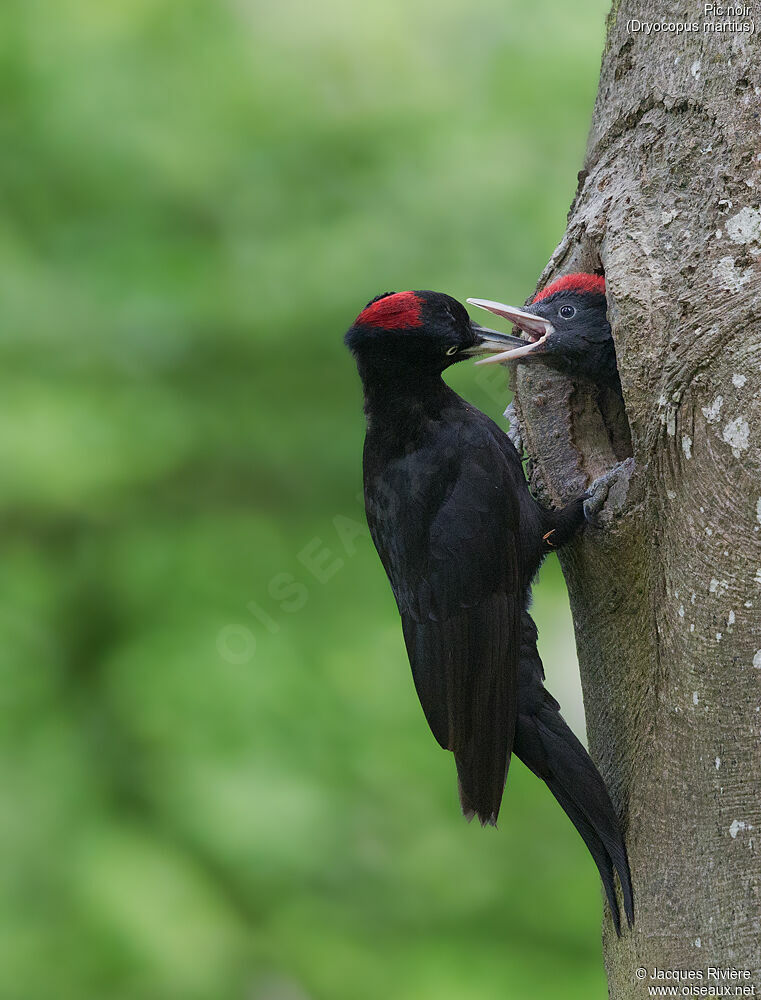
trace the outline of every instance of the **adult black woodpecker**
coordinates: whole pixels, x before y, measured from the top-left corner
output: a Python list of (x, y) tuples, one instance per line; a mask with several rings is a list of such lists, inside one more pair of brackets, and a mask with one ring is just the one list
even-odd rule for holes
[(540, 291), (526, 308), (518, 308), (490, 300), (470, 298), (468, 302), (512, 321), (528, 338), (523, 345), (489, 357), (485, 362), (515, 360), (523, 362), (542, 363), (569, 375), (581, 376), (604, 388), (615, 388), (620, 393), (621, 389), (611, 328), (608, 321), (604, 277), (585, 273), (576, 273), (561, 277)]
[(536, 650), (536, 629), (528, 613), (531, 582), (547, 552), (566, 543), (583, 525), (585, 494), (559, 510), (546, 510), (530, 495), (518, 452), (501, 428), (454, 392), (441, 377), (446, 368), (465, 358), (527, 349), (527, 342), (474, 325), (462, 304), (447, 295), (427, 290), (379, 295), (359, 314), (344, 338), (356, 360), (363, 386), (367, 427), (364, 451), (364, 493), (369, 528), (396, 599), (415, 685), (430, 728), (441, 746), (454, 753), (462, 811), (469, 820), (476, 814), (482, 824), (496, 824), (512, 751), (546, 782), (586, 842), (600, 872), (617, 931), (621, 928), (613, 872), (619, 873), (627, 918), (633, 919), (631, 885), (625, 846), (606, 787), (591, 759), (559, 714), (559, 705), (544, 688), (542, 666)]

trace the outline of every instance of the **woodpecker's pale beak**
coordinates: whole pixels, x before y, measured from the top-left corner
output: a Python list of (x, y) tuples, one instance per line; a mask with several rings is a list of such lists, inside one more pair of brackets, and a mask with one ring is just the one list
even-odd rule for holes
[(510, 320), (516, 326), (527, 334), (529, 338), (528, 342), (519, 338), (508, 338), (515, 343), (514, 347), (481, 359), (475, 364), (487, 364), (519, 359), (537, 350), (541, 354), (541, 346), (554, 331), (554, 327), (550, 321), (540, 316), (514, 307), (490, 300), (468, 298), (467, 302)]
[(518, 348), (525, 343), (519, 338), (503, 334), (495, 330), (490, 329), (471, 322), (471, 329), (476, 339), (474, 345), (461, 353), (465, 356), (474, 357), (495, 352), (501, 354)]

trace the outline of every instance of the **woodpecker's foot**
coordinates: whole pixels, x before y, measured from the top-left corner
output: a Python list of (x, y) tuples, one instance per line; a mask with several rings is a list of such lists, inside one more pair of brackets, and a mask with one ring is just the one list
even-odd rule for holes
[(588, 498), (584, 503), (584, 514), (587, 522), (596, 527), (606, 527), (621, 513), (628, 493), (629, 483), (634, 467), (634, 458), (628, 458), (594, 481), (588, 490)]
[(513, 401), (511, 402), (504, 412), (504, 417), (509, 421), (509, 426), (507, 434), (520, 456), (523, 454), (523, 444), (520, 424)]

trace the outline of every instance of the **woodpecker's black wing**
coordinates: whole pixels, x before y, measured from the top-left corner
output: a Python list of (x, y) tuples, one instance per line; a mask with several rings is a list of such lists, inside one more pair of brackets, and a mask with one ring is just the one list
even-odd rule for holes
[(365, 484), (368, 519), (375, 544), (389, 576), (402, 619), (404, 636), (418, 695), (432, 731), (441, 745), (455, 753), (462, 807), (468, 817), (477, 814), (482, 823), (496, 823), (514, 737), (521, 610), (525, 598), (521, 582), (518, 541), (520, 506), (516, 483), (525, 486), (520, 460), (505, 434), (481, 412), (463, 406), (428, 424), (412, 450), (392, 458), (380, 459), (369, 433), (365, 454)]

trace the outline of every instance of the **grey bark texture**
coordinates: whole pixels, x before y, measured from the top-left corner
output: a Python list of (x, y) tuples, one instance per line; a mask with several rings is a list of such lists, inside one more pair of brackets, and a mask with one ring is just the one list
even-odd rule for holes
[[(761, 442), (758, 431), (761, 406), (761, 120), (761, 42), (756, 34), (704, 31), (706, 18), (702, 4), (688, 7), (622, 0), (611, 13), (586, 161), (565, 234), (538, 285), (567, 272), (604, 270), (625, 405), (528, 363), (515, 367), (516, 407), (534, 491), (549, 504), (568, 501), (619, 460), (634, 455), (634, 473), (612, 490), (598, 529), (590, 527), (561, 556), (574, 618), (590, 746), (625, 825), (635, 892), (636, 925), (618, 941), (606, 914), (603, 938), (611, 998), (645, 998), (650, 981), (637, 980), (636, 969), (700, 970), (706, 987), (708, 966), (749, 970), (752, 978), (731, 983), (761, 988)], [(627, 20), (699, 22), (699, 32), (629, 33)]]

